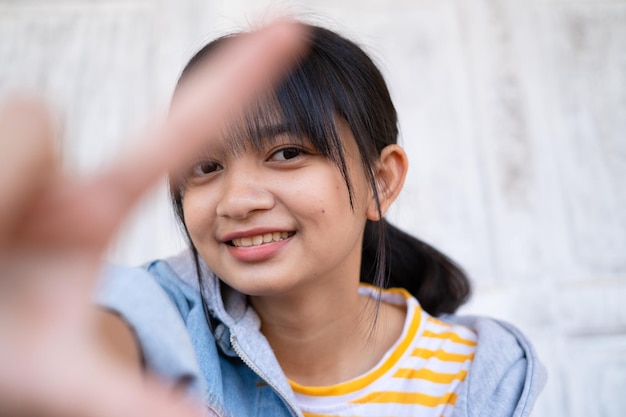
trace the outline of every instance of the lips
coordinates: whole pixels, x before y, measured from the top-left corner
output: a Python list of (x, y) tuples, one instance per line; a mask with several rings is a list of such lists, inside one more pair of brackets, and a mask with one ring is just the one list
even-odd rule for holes
[(259, 246), (265, 244), (281, 241), (293, 236), (294, 232), (286, 232), (277, 232), (267, 233), (233, 239), (228, 242), (231, 246), (238, 247), (248, 247)]

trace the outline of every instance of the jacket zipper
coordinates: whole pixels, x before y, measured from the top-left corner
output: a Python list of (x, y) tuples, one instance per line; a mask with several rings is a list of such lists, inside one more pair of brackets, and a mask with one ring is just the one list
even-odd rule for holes
[(293, 415), (298, 417), (302, 415), (297, 411), (299, 409), (288, 399), (287, 399), (274, 383), (271, 382), (263, 373), (249, 358), (243, 351), (238, 343), (235, 335), (231, 331), (230, 337), (230, 341), (235, 351), (241, 360), (268, 384), (279, 396), (288, 406)]

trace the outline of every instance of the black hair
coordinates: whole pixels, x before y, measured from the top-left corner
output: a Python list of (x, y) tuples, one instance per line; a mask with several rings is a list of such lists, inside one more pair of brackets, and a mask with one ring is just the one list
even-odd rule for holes
[[(323, 156), (334, 162), (342, 174), (347, 185), (351, 206), (353, 202), (353, 192), (337, 124), (341, 119), (349, 126), (357, 144), (365, 174), (370, 184), (380, 215), (380, 207), (375, 177), (373, 169), (384, 147), (398, 142), (397, 114), (382, 74), (368, 55), (355, 43), (327, 29), (307, 24), (309, 31), (309, 49), (305, 55), (268, 97), (262, 98), (245, 113), (244, 122), (231, 127), (228, 134), (234, 135), (233, 146), (259, 148), (270, 135), (264, 134), (266, 127), (277, 118), (294, 137), (306, 140)], [(381, 217), (380, 221), (367, 221), (364, 233), (360, 280), (382, 288), (403, 287), (417, 298), (424, 309), (432, 315), (452, 313), (468, 299), (470, 292), (470, 284), (463, 271), (448, 258), (434, 248), (391, 225)], [(173, 172), (170, 176), (170, 192), (175, 212), (188, 238), (197, 268), (199, 283), (202, 289), (203, 281), (200, 274), (198, 253), (186, 228), (183, 209), (184, 179)], [(179, 83), (212, 53), (214, 49), (239, 35), (233, 34), (212, 41), (195, 54), (183, 70)]]

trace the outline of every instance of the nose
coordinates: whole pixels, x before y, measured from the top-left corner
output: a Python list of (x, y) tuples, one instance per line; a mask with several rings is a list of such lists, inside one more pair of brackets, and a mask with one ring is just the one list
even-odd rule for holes
[(267, 188), (263, 180), (263, 175), (250, 168), (239, 167), (239, 168), (229, 170), (226, 174), (222, 184), (221, 195), (216, 210), (218, 216), (241, 220), (246, 218), (256, 211), (268, 210), (274, 207), (275, 201), (273, 193)]

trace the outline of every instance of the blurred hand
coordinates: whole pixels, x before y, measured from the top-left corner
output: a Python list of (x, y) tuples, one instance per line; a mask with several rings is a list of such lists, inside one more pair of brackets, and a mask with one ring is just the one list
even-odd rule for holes
[(151, 126), (148, 133), (109, 168), (87, 180), (79, 180), (63, 174), (55, 156), (54, 127), (48, 110), (38, 101), (23, 98), (10, 100), (0, 111), (0, 416), (118, 417), (200, 415), (195, 407), (162, 394), (164, 389), (156, 382), (138, 377), (137, 372), (111, 359), (94, 336), (95, 316), (90, 300), (103, 253), (127, 214), (143, 193), (156, 183), (167, 170), (181, 168), (202, 145), (203, 139), (219, 132), (227, 118), (238, 111), (257, 91), (278, 79), (303, 48), (303, 28), (288, 22), (280, 22), (230, 44), (189, 78), (179, 91), (168, 118)]

